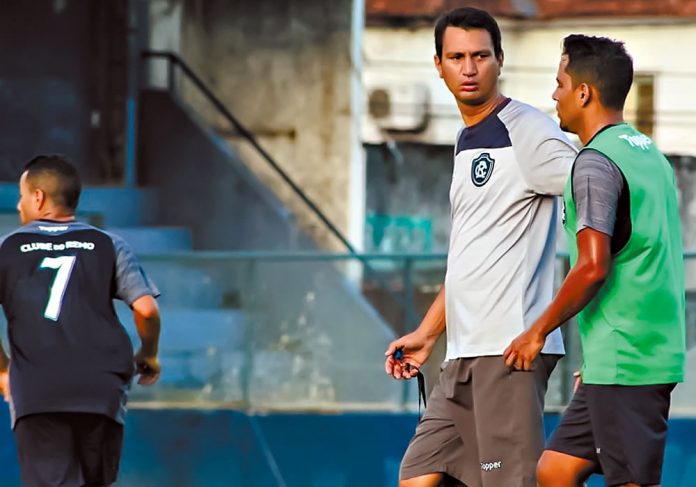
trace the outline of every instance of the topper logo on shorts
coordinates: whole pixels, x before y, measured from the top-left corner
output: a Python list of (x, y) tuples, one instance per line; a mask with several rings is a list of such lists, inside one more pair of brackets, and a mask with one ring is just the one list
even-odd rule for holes
[(502, 461), (496, 461), (494, 462), (482, 462), (480, 463), (481, 467), (481, 470), (484, 471), (488, 472), (494, 470), (503, 468), (502, 467)]
[(471, 170), (471, 178), (474, 185), (480, 187), (487, 183), (492, 174), (495, 162), (491, 157), (489, 153), (482, 153), (472, 161)]

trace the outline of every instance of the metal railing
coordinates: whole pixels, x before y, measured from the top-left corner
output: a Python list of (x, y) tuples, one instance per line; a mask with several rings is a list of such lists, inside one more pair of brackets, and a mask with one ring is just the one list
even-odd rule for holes
[(176, 96), (178, 91), (177, 72), (181, 72), (204, 98), (234, 129), (261, 157), (303, 203), (310, 211), (340, 243), (350, 257), (362, 263), (362, 271), (370, 276), (383, 287), (394, 301), (405, 309), (411, 320), (415, 319), (413, 314), (408, 310), (408, 302), (403, 300), (400, 294), (391, 292), (387, 283), (381, 281), (381, 274), (373, 269), (369, 263), (369, 257), (359, 253), (337, 226), (326, 214), (302, 189), (258, 141), (252, 132), (241, 123), (213, 91), (179, 55), (169, 51), (156, 51), (148, 50), (141, 53), (142, 60), (164, 60), (167, 64), (167, 88), (172, 95)]
[(146, 60), (153, 59), (164, 59), (167, 63), (167, 85), (171, 94), (176, 93), (176, 70), (179, 69), (193, 84), (215, 108), (254, 149), (265, 161), (271, 167), (303, 202), (323, 223), (332, 235), (336, 237), (351, 255), (358, 255), (356, 250), (341, 231), (319, 207), (299, 186), (265, 149), (261, 146), (254, 135), (235, 117), (225, 105), (181, 57), (172, 52), (148, 50), (141, 53), (142, 58)]
[[(384, 350), (389, 341), (417, 325), (442, 283), (446, 266), (446, 254), (361, 254), (362, 260), (347, 254), (318, 253), (228, 252), (196, 252), (174, 255), (142, 257), (145, 268), (162, 287), (162, 310), (169, 336), (179, 337), (181, 343), (164, 343), (161, 351), (166, 372), (161, 386), (135, 392), (135, 401), (179, 401), (202, 405), (220, 405), (256, 409), (417, 409), (417, 397), (414, 384), (392, 381), (383, 373)], [(567, 355), (551, 378), (546, 404), (552, 409), (563, 408), (572, 394), (572, 373), (581, 362), (580, 347), (574, 323), (570, 322), (563, 326)], [(365, 275), (357, 282), (347, 276), (346, 267), (366, 261), (390, 284), (392, 292), (401, 294), (416, 319), (401, 330), (394, 330), (406, 321), (404, 309), (393, 315), (370, 291), (371, 280)], [(687, 309), (687, 335), (690, 347), (696, 346), (696, 297), (690, 293)], [(566, 256), (557, 258), (557, 286), (567, 268)], [(364, 293), (365, 298), (348, 300), (341, 297), (351, 290)], [(687, 251), (685, 258), (696, 264), (696, 253)], [(436, 373), (440, 357), (434, 356), (430, 361)], [(373, 306), (382, 313), (381, 318), (374, 314)]]

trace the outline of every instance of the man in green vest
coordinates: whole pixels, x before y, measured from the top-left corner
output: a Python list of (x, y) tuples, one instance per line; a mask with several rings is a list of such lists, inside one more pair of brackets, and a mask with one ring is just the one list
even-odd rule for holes
[(632, 60), (622, 43), (605, 38), (571, 35), (565, 41), (557, 76), (557, 87), (553, 95), (562, 129), (577, 134), (584, 146), (576, 159), (564, 193), (564, 222), (572, 267), (550, 306), (539, 316), (531, 328), (518, 336), (503, 353), (508, 366), (528, 371), (550, 332), (577, 314), (583, 357), (581, 381), (567, 410), (536, 468), (540, 487), (573, 487), (579, 485), (593, 473), (603, 473), (607, 486), (653, 486), (660, 485), (671, 393), (676, 383), (683, 381), (685, 353), (685, 293), (680, 218), (674, 172), (666, 158), (660, 153), (651, 139), (623, 121), (623, 107), (633, 79)]

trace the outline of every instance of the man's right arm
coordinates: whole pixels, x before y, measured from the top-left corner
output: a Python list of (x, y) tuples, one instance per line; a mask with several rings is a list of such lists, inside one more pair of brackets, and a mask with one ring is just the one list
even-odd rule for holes
[[(386, 373), (397, 379), (409, 379), (416, 376), (420, 368), (430, 356), (437, 340), (446, 328), (445, 299), (445, 288), (444, 283), (437, 296), (419, 326), (415, 331), (400, 338), (390, 343), (385, 353), (386, 357), (385, 368)], [(404, 354), (400, 361), (394, 359), (393, 354), (400, 348)]]
[(133, 316), (137, 331), (141, 341), (141, 346), (134, 358), (137, 370), (140, 377), (138, 383), (142, 385), (150, 385), (158, 380), (160, 372), (160, 365), (157, 358), (160, 328), (160, 316), (158, 306), (155, 298), (160, 294), (156, 286), (147, 276), (143, 270), (129, 245), (119, 237), (111, 235), (116, 253), (116, 271), (115, 275), (116, 287), (115, 297), (127, 303), (133, 311)]

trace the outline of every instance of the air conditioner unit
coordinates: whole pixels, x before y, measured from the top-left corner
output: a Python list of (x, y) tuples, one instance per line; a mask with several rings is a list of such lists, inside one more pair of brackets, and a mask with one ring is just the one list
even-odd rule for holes
[(426, 85), (410, 83), (412, 84), (396, 84), (388, 86), (376, 86), (367, 88), (368, 96), (368, 112), (375, 123), (383, 130), (399, 132), (420, 132), (426, 128), (429, 116), (429, 90)]

